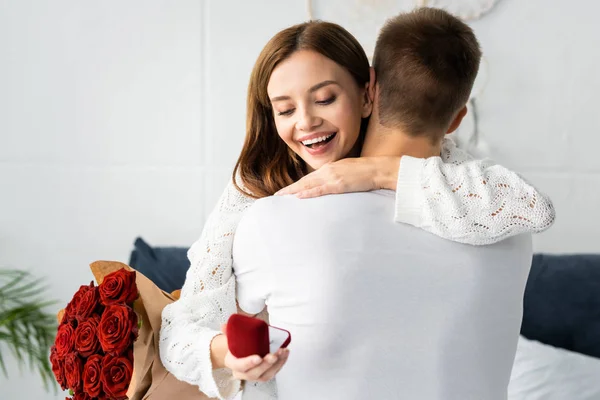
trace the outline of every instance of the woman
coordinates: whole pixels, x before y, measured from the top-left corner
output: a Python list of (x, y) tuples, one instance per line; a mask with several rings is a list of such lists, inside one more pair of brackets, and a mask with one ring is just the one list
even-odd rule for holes
[[(256, 198), (272, 195), (315, 171), (334, 170), (343, 191), (365, 191), (382, 188), (395, 189), (395, 183), (402, 171), (398, 171), (399, 159), (381, 158), (338, 160), (359, 155), (365, 126), (373, 105), (368, 95), (369, 67), (367, 57), (356, 39), (340, 26), (324, 22), (308, 22), (284, 30), (276, 35), (261, 52), (251, 76), (248, 94), (248, 116), (246, 141), (234, 171), (232, 182), (228, 185), (215, 210), (208, 219), (200, 239), (189, 251), (191, 265), (180, 300), (164, 308), (160, 347), (162, 360), (166, 368), (178, 378), (194, 384), (210, 397), (231, 398), (239, 391), (240, 379), (263, 382), (272, 378), (285, 362), (288, 352), (267, 356), (263, 359), (252, 357), (231, 362), (237, 379), (231, 380), (231, 370), (223, 369), (228, 344), (217, 329), (236, 311), (235, 280), (232, 274), (232, 244), (236, 226), (243, 213)], [(465, 232), (448, 222), (431, 218), (435, 205), (429, 204), (425, 195), (423, 206), (396, 218), (397, 222), (430, 221), (420, 227), (445, 238), (475, 244), (490, 243), (524, 231), (534, 231), (547, 228), (554, 217), (549, 201), (521, 180), (522, 188), (516, 188), (506, 199), (506, 208), (522, 201), (523, 192), (534, 191), (538, 202), (536, 210), (526, 217), (535, 222), (529, 225), (492, 227), (488, 230)], [(442, 154), (444, 160), (452, 164), (428, 173), (442, 176), (448, 168), (461, 168), (459, 164), (470, 163), (468, 157), (447, 141)], [(472, 218), (477, 209), (458, 193), (447, 206), (455, 208), (458, 203), (465, 211), (465, 218)], [(437, 191), (454, 192), (443, 179), (436, 179)], [(253, 386), (274, 397), (273, 387), (259, 384)], [(469, 166), (480, 171), (487, 166), (473, 161)], [(495, 169), (487, 174), (511, 173), (502, 169)], [(396, 204), (402, 206), (402, 193), (397, 193)], [(473, 176), (466, 174), (464, 182), (468, 185)], [(430, 176), (413, 178), (428, 181)], [(341, 191), (335, 186), (329, 191)], [(536, 213), (541, 208), (545, 213)]]

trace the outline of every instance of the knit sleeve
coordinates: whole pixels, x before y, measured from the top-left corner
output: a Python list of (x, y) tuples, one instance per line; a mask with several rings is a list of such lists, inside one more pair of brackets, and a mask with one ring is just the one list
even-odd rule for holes
[(190, 265), (180, 299), (164, 308), (162, 315), (162, 324), (160, 334), (160, 356), (165, 368), (177, 378), (197, 386), (210, 398), (232, 399), (240, 391), (240, 381), (232, 379), (229, 369), (213, 369), (210, 354), (210, 345), (213, 338), (220, 333), (220, 324), (227, 322), (228, 318), (237, 311), (235, 293), (235, 277), (232, 270), (232, 252), (234, 233), (245, 210), (253, 203), (254, 199), (242, 195), (230, 181), (216, 207), (207, 220), (200, 238), (188, 251)]
[(466, 152), (456, 147), (452, 140), (445, 138), (441, 157), (422, 159), (404, 156), (401, 159), (396, 192), (396, 206), (395, 221), (408, 223), (444, 238), (458, 242), (475, 245), (491, 244), (521, 233), (543, 232), (553, 224), (555, 217), (554, 207), (550, 199), (515, 173), (489, 160), (475, 160)]

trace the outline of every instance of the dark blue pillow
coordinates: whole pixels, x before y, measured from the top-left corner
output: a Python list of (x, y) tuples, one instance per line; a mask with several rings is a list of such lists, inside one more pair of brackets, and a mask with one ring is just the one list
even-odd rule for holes
[(134, 243), (134, 249), (131, 254), (129, 265), (143, 274), (151, 280), (161, 289), (169, 293), (173, 292), (174, 290), (181, 289), (185, 280), (187, 271), (190, 265), (187, 255), (187, 248), (175, 247), (151, 247), (142, 238), (137, 238)]
[(525, 292), (523, 322), (521, 332), (527, 338), (570, 350), (600, 358), (600, 255), (554, 255), (538, 254), (534, 256), (531, 270)]

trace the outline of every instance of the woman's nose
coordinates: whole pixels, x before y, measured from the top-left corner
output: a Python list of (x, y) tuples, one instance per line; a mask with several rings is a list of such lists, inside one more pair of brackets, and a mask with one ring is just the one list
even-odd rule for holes
[(296, 128), (301, 131), (305, 131), (308, 132), (313, 130), (322, 124), (322, 119), (314, 114), (310, 109), (305, 109), (300, 112), (300, 117), (296, 124)]

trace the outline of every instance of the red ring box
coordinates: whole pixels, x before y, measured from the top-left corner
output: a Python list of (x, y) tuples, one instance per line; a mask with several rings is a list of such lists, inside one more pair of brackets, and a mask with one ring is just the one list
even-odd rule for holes
[(274, 352), (279, 348), (286, 348), (291, 341), (291, 334), (286, 330), (271, 326), (261, 319), (240, 314), (233, 314), (228, 320), (226, 328), (226, 334), (230, 352), (237, 358), (247, 357), (253, 355), (266, 356), (270, 352)]

